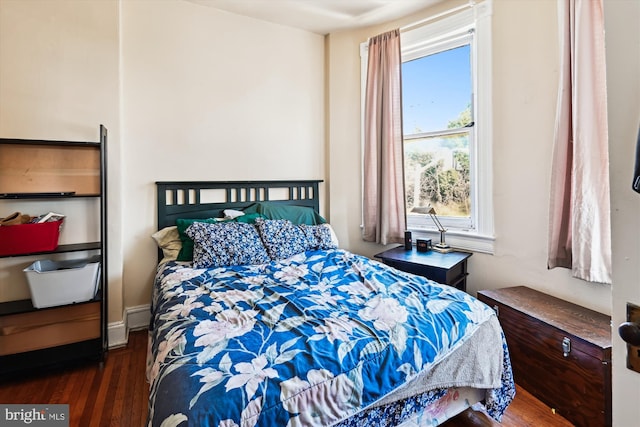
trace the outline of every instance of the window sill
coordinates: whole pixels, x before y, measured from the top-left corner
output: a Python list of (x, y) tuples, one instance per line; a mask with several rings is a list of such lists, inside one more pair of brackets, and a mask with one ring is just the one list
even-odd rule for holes
[[(446, 243), (456, 249), (468, 251), (485, 253), (493, 255), (494, 251), (495, 237), (493, 236), (479, 234), (470, 232), (456, 231), (447, 231), (445, 237)], [(418, 238), (425, 239), (431, 239), (433, 244), (440, 242), (440, 233), (434, 229), (409, 229), (412, 233), (412, 241)]]

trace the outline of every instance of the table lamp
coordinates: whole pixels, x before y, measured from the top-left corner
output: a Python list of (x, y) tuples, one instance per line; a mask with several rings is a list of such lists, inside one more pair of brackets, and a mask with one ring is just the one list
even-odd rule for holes
[(426, 214), (430, 216), (440, 234), (440, 242), (433, 246), (433, 250), (442, 253), (447, 253), (452, 251), (452, 249), (445, 241), (445, 237), (446, 229), (442, 225), (438, 219), (435, 209), (431, 205), (424, 207), (416, 207), (412, 208), (412, 212)]

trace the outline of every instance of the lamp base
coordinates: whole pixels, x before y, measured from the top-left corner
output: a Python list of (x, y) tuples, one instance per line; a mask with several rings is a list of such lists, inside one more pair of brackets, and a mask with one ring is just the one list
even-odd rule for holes
[(432, 249), (437, 252), (442, 253), (448, 253), (453, 251), (453, 248), (445, 244), (439, 243), (435, 245), (434, 245)]

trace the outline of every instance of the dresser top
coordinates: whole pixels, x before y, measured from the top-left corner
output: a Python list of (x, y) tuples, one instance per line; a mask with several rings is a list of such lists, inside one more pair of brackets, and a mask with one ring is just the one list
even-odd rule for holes
[(482, 295), (522, 313), (537, 319), (566, 332), (576, 337), (592, 343), (602, 348), (611, 348), (611, 317), (524, 286), (518, 286), (499, 289), (478, 291), (478, 295)]

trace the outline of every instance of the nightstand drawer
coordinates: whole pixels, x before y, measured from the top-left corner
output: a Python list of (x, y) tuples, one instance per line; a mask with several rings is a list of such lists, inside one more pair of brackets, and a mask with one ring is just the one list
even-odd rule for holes
[(414, 249), (408, 251), (401, 247), (390, 249), (374, 256), (386, 264), (402, 271), (422, 276), (442, 284), (453, 286), (461, 290), (466, 291), (467, 264), (467, 259), (473, 254), (469, 253), (455, 251), (447, 253), (441, 253), (434, 251), (422, 252), (418, 252)]
[(453, 285), (454, 282), (458, 281), (465, 276), (463, 266), (461, 265), (457, 265), (448, 270), (440, 267), (432, 266), (400, 261), (389, 260), (384, 263), (402, 271), (422, 276), (443, 284)]

